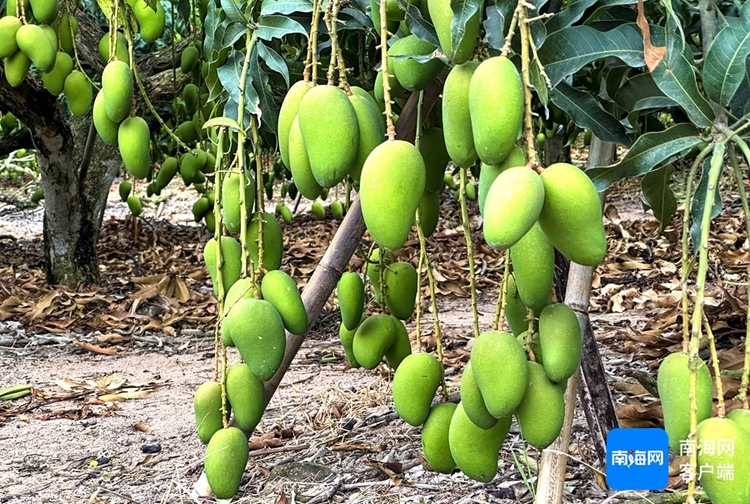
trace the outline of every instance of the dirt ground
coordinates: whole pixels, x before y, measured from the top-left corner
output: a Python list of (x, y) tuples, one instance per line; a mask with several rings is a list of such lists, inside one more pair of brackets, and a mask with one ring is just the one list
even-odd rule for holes
[[(204, 324), (183, 324), (169, 331), (135, 332), (125, 343), (102, 346), (116, 350), (115, 356), (92, 352), (72, 340), (102, 341), (100, 335), (30, 331), (24, 319), (5, 318), (0, 324), (0, 389), (23, 382), (33, 385), (35, 395), (0, 404), (0, 503), (158, 503), (211, 502), (201, 478), (204, 448), (195, 433), (191, 399), (196, 388), (213, 375), (213, 337)], [(478, 484), (459, 472), (446, 476), (429, 470), (421, 455), (419, 429), (408, 426), (394, 412), (390, 390), (391, 377), (385, 365), (371, 371), (347, 368), (338, 338), (337, 313), (330, 308), (313, 328), (252, 437), (250, 458), (236, 502), (259, 503), (459, 503), (492, 502), (505, 504), (532, 502), (540, 453), (524, 446), (515, 423), (501, 450), (498, 476), (490, 484)], [(662, 297), (674, 293), (653, 290), (652, 286), (675, 274), (660, 266), (658, 282), (640, 267), (627, 269), (627, 280), (618, 268), (599, 268), (592, 298), (592, 319), (618, 406), (633, 408), (633, 398), (640, 398), (648, 411), (654, 400), (627, 373), (653, 370), (654, 361), (635, 358), (643, 348), (633, 343), (632, 335), (650, 334), (648, 324), (667, 308)], [(585, 419), (578, 413), (574, 425), (567, 471), (564, 502), (572, 504), (614, 502), (635, 496), (602, 491), (587, 465), (601, 466), (593, 454)], [(631, 244), (644, 242), (632, 230), (646, 228), (658, 259), (661, 250), (671, 252), (669, 239), (660, 243), (649, 218), (633, 195), (620, 198), (608, 215), (610, 240), (620, 240), (606, 262), (617, 265), (629, 264), (622, 258), (634, 254)], [(469, 299), (447, 295), (439, 297), (439, 312), (449, 358), (446, 373), (450, 390), (457, 392), (461, 361), (468, 356), (472, 326)], [(0, 235), (8, 233), (38, 242), (40, 211), (0, 212)], [(190, 225), (189, 197), (146, 208), (146, 220), (158, 216), (180, 226)], [(491, 327), (497, 290), (485, 289), (479, 297), (482, 329)], [(113, 194), (106, 219), (123, 219), (127, 210)], [(13, 266), (17, 278), (39, 265)], [(431, 317), (428, 313), (422, 323), (429, 338)], [(635, 416), (636, 423), (654, 421), (647, 415)], [(230, 362), (238, 359), (231, 350)]]

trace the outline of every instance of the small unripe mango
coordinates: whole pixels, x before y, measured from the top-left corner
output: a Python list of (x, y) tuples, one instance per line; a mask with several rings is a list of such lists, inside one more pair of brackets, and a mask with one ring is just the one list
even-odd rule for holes
[(308, 326), (308, 320), (307, 313), (295, 281), (286, 273), (280, 270), (272, 270), (265, 274), (262, 280), (261, 287), (261, 291), (263, 299), (271, 303), (278, 312), (282, 319), (285, 327), (290, 333), (297, 335), (304, 334)]
[(522, 401), (514, 412), (522, 435), (529, 444), (537, 449), (542, 450), (552, 444), (562, 430), (565, 408), (563, 390), (555, 383), (549, 380), (541, 364), (534, 362), (528, 361), (528, 386)]
[(133, 79), (131, 70), (127, 63), (117, 60), (113, 60), (106, 65), (102, 75), (101, 83), (104, 96), (104, 103), (107, 114), (112, 121), (118, 123), (124, 120), (129, 114), (132, 106), (133, 94)]
[(487, 409), (479, 388), (475, 380), (471, 366), (471, 361), (465, 365), (461, 378), (460, 389), (461, 401), (464, 407), (465, 413), (474, 424), (483, 429), (491, 429), (499, 420), (491, 415)]
[(430, 0), (428, 3), (430, 17), (434, 26), (443, 52), (450, 60), (456, 64), (461, 64), (468, 60), (474, 51), (479, 33), (479, 27), (483, 8), (481, 2), (474, 15), (473, 15), (465, 22), (464, 27), (463, 37), (458, 45), (453, 43), (451, 27), (454, 17), (455, 17), (451, 5), (451, 0)]
[(555, 258), (554, 249), (537, 222), (532, 227), (517, 243), (510, 248), (511, 263), (513, 267), (513, 273), (520, 298), (526, 306), (531, 307), (536, 313), (540, 313), (551, 301), (551, 295), (554, 278)]
[(248, 433), (253, 431), (261, 419), (266, 406), (263, 382), (253, 375), (248, 366), (242, 362), (228, 366), (226, 377), (226, 396), (234, 414), (235, 420), (239, 428)]
[(12, 87), (16, 87), (22, 83), (28, 73), (31, 65), (31, 61), (23, 51), (19, 50), (10, 56), (3, 59), (4, 63), (5, 78)]
[(473, 165), (477, 158), (477, 154), (472, 131), (473, 126), (470, 111), (469, 96), (470, 84), (474, 73), (479, 65), (478, 61), (472, 60), (454, 67), (447, 76), (443, 90), (442, 110), (443, 126), (446, 150), (454, 163), (460, 167), (467, 168)]
[(403, 88), (411, 91), (424, 90), (442, 69), (444, 65), (439, 59), (435, 58), (423, 63), (412, 58), (404, 59), (392, 58), (396, 56), (428, 56), (435, 51), (436, 47), (412, 34), (397, 40), (387, 52), (390, 57), (388, 62), (389, 68)]
[(352, 271), (343, 273), (337, 285), (337, 296), (343, 325), (350, 331), (355, 329), (359, 324), (361, 320), (365, 302), (364, 285), (362, 279), (358, 273)]
[(384, 282), (385, 302), (387, 307), (393, 315), (402, 320), (408, 319), (414, 311), (418, 287), (417, 282), (417, 274), (416, 270), (412, 264), (407, 262), (397, 262), (386, 267), (384, 274)]
[[(283, 251), (283, 238), (280, 226), (275, 217), (271, 214), (263, 212), (263, 256), (262, 267), (268, 271), (280, 269)], [(252, 218), (247, 230), (247, 247), (254, 265), (259, 262), (258, 250), (259, 246), (258, 240), (260, 223), (259, 213), (255, 213)]]
[[(68, 105), (71, 112), (74, 116), (81, 117), (87, 114), (91, 108), (93, 99), (93, 89), (90, 82), (85, 74), (78, 70), (74, 70), (65, 78), (64, 85), (64, 90), (68, 100)], [(147, 125), (145, 130), (149, 131)], [(148, 146), (148, 139), (145, 144)]]
[(200, 439), (203, 444), (208, 444), (213, 434), (222, 428), (223, 424), (221, 410), (222, 400), (221, 383), (214, 381), (206, 381), (196, 391), (193, 402), (195, 419), (197, 432)]
[(279, 149), (283, 163), (287, 168), (291, 169), (291, 163), (289, 154), (290, 150), (290, 132), (294, 121), (298, 114), (300, 103), (305, 94), (312, 88), (312, 83), (303, 80), (296, 82), (290, 87), (283, 100), (279, 113), (277, 133), (279, 144)]
[(452, 417), (457, 407), (456, 403), (442, 403), (432, 407), (422, 429), (422, 451), (425, 459), (433, 470), (440, 473), (449, 474), (455, 469), (456, 465), (450, 452), (449, 439), (449, 430)]
[(390, 316), (383, 314), (377, 314), (366, 318), (358, 327), (353, 339), (352, 348), (355, 359), (360, 365), (366, 369), (374, 369), (381, 361), (386, 351), (394, 342), (396, 335), (396, 329)]
[(498, 454), (503, 441), (507, 435), (513, 418), (509, 415), (500, 419), (492, 428), (485, 430), (475, 425), (465, 413), (462, 403), (459, 403), (452, 417), (449, 429), (449, 444), (451, 454), (458, 468), (472, 479), (483, 482), (488, 482), (495, 478), (498, 468)]
[[(357, 157), (349, 173), (352, 178), (356, 181), (360, 180), (362, 168), (368, 156), (384, 139), (386, 130), (384, 118), (373, 99), (358, 87), (352, 87), (353, 94), (348, 97), (355, 111), (357, 118), (359, 130), (359, 137)], [(358, 89), (362, 92), (353, 92)]]
[(413, 426), (422, 425), (427, 418), (435, 393), (440, 385), (443, 375), (443, 369), (441, 364), (432, 354), (423, 352), (407, 356), (400, 364), (394, 375), (392, 391), (395, 409), (403, 420)]
[(539, 175), (534, 171), (523, 166), (510, 168), (502, 172), (495, 180), (489, 190), (485, 204), (484, 223), (483, 231), (485, 239), (490, 246), (499, 250), (504, 250), (516, 244), (530, 230), (537, 220), (544, 204), (545, 198), (544, 185)]
[(150, 142), (150, 131), (148, 125), (144, 119), (137, 116), (133, 116), (123, 120), (118, 129), (118, 146), (123, 162), (130, 173), (137, 179), (145, 179), (149, 172), (151, 163), (149, 146)]
[(192, 45), (189, 45), (182, 50), (181, 57), (180, 68), (183, 74), (189, 74), (199, 61), (199, 52), (198, 48)]
[(0, 18), (0, 58), (6, 58), (12, 56), (19, 49), (16, 40), (16, 34), (22, 23), (18, 17), (14, 16), (6, 16)]
[(420, 218), (420, 224), (425, 238), (430, 237), (435, 230), (439, 221), (440, 211), (440, 192), (433, 192), (425, 191), (423, 194), (419, 204)]
[(539, 319), (539, 338), (543, 360), (544, 370), (550, 380), (554, 382), (563, 382), (573, 375), (580, 365), (582, 350), (582, 335), (580, 325), (575, 312), (565, 304), (555, 303), (547, 306), (542, 310)]
[(25, 24), (16, 30), (16, 42), (20, 50), (30, 59), (33, 64), (43, 72), (51, 71), (54, 66), (56, 59), (57, 48), (47, 36), (41, 26), (30, 24)]
[[(221, 236), (222, 280), (222, 287), (225, 296), (234, 283), (240, 278), (242, 266), (241, 261), (241, 247), (238, 241), (229, 236)], [(211, 238), (204, 247), (204, 261), (211, 277), (214, 288), (214, 294), (218, 295), (217, 272), (217, 267), (218, 257), (216, 247), (217, 242), (215, 238)]]
[(395, 336), (394, 341), (384, 354), (389, 366), (395, 371), (397, 370), (404, 359), (412, 353), (411, 344), (408, 332), (402, 321), (391, 315), (391, 317), (395, 330)]
[(54, 66), (51, 71), (42, 75), (42, 79), (45, 87), (50, 93), (56, 96), (63, 92), (65, 80), (73, 70), (73, 59), (66, 53), (61, 51), (56, 54), (56, 61)]
[[(224, 216), (224, 222), (229, 232), (235, 234), (240, 233), (241, 213), (241, 208), (239, 200), (240, 192), (240, 174), (236, 171), (232, 171), (222, 182), (221, 202)], [(251, 215), (255, 197), (255, 181), (247, 172), (243, 178), (245, 188), (244, 195), (244, 200), (246, 211), (246, 216)]]
[[(742, 504), (750, 502), (750, 473), (747, 469), (747, 462), (750, 458), (750, 439), (732, 419), (715, 417), (702, 420), (697, 427), (697, 468), (704, 468), (709, 467), (713, 470), (700, 470), (700, 483), (710, 500), (716, 504)], [(732, 471), (732, 478), (726, 472), (729, 467)]]
[(480, 214), (484, 216), (484, 207), (488, 192), (492, 184), (499, 174), (509, 168), (526, 165), (526, 155), (521, 147), (514, 145), (508, 158), (499, 165), (490, 165), (483, 163), (481, 165), (479, 180), (479, 206)]
[(218, 499), (231, 499), (239, 490), (243, 473), (249, 457), (249, 448), (247, 438), (241, 430), (235, 427), (218, 430), (211, 439), (207, 447), (204, 463), (204, 468), (209, 485)]
[(309, 157), (299, 125), (298, 117), (295, 117), (290, 128), (288, 146), (289, 167), (296, 187), (303, 196), (311, 200), (315, 200), (321, 193), (323, 188), (317, 182), (312, 172), (310, 165)]
[(155, 0), (155, 10), (144, 0), (135, 0), (133, 7), (133, 11), (139, 26), (141, 36), (145, 42), (150, 43), (156, 41), (164, 32), (166, 21), (165, 12), (160, 0)]
[(444, 181), (445, 170), (450, 158), (446, 149), (443, 130), (438, 127), (431, 127), (424, 131), (420, 137), (419, 142), (419, 150), (423, 157), (425, 165), (426, 173), (425, 192), (437, 192), (442, 189)]
[(524, 396), (528, 383), (528, 372), (526, 355), (522, 347), (511, 333), (496, 331), (488, 331), (481, 334), (476, 340), (471, 352), (472, 372), (490, 414), (499, 419), (511, 414), (520, 403)]
[(57, 18), (59, 10), (59, 0), (28, 0), (34, 17), (39, 23), (50, 24)]
[(259, 299), (240, 299), (228, 313), (224, 322), (228, 327), (232, 339), (237, 349), (254, 375), (264, 382), (273, 376), (280, 366), (286, 346), (286, 338), (283, 321), (277, 310), (267, 301)]

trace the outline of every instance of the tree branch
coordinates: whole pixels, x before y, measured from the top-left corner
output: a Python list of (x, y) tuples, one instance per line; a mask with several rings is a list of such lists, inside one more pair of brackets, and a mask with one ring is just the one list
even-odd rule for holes
[(5, 136), (0, 139), (0, 157), (6, 156), (10, 153), (20, 149), (35, 149), (30, 131), (27, 127), (10, 135)]

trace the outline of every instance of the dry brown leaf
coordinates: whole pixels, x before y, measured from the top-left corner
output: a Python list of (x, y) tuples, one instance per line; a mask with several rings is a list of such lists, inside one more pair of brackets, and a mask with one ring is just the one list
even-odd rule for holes
[(133, 425), (134, 428), (139, 431), (144, 433), (149, 434), (152, 432), (152, 428), (150, 428), (147, 424), (140, 422)]
[(106, 355), (112, 356), (117, 354), (117, 350), (113, 348), (103, 348), (98, 345), (96, 345), (89, 343), (76, 340), (73, 340), (72, 343), (91, 352)]

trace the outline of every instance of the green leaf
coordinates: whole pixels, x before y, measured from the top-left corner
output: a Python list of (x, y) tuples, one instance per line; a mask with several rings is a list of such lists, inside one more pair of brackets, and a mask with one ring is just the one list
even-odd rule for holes
[[(268, 76), (259, 64), (259, 49), (256, 45), (251, 55), (248, 71), (249, 73), (248, 80), (252, 80), (252, 85), (258, 97), (254, 103), (247, 103), (246, 107), (249, 112), (257, 116), (260, 127), (275, 138), (278, 122), (278, 115), (279, 107), (275, 102), (273, 93), (268, 84)], [(275, 140), (273, 144), (275, 149)]]
[(471, 18), (480, 11), (483, 0), (451, 0), (451, 6), (454, 16), (451, 25), (451, 34), (452, 46), (454, 49), (458, 48), (463, 40), (466, 30), (466, 25), (470, 18)]
[(702, 142), (697, 129), (691, 123), (680, 123), (663, 131), (644, 134), (635, 142), (624, 157), (617, 164), (589, 169), (587, 172), (599, 191), (606, 189), (609, 185), (618, 180), (647, 173), (671, 157)]
[(206, 17), (204, 21), (204, 26), (205, 36), (203, 45), (205, 54), (208, 56), (209, 63), (217, 61), (216, 58), (217, 54), (223, 47), (223, 41), (224, 27), (221, 23), (220, 17), (216, 7), (215, 2), (208, 2)]
[[(690, 236), (694, 247), (699, 246), (702, 226), (702, 217), (705, 206), (705, 201), (708, 188), (708, 178), (711, 162), (711, 156), (707, 156), (703, 162), (701, 179), (693, 195), (691, 206), (691, 216), (692, 222), (690, 230)], [(719, 186), (715, 187), (716, 194), (711, 212), (711, 218), (712, 220), (720, 214), (722, 209), (722, 201), (719, 195)]]
[(483, 22), (483, 25), (489, 45), (494, 49), (501, 50), (505, 42), (504, 35), (506, 32), (506, 25), (510, 20), (517, 3), (511, 0), (498, 0), (495, 2), (487, 5), (485, 10), (486, 18)]
[(703, 82), (704, 88), (709, 98), (722, 105), (730, 104), (732, 98), (739, 88), (745, 75), (746, 61), (750, 51), (750, 25), (742, 23), (736, 23), (722, 29), (715, 37), (707, 54), (703, 69)]
[(299, 12), (302, 13), (311, 13), (313, 9), (313, 3), (308, 0), (263, 0), (261, 7), (261, 16), (265, 16), (275, 14), (279, 14), (286, 15)]
[[(245, 55), (243, 51), (232, 51), (224, 65), (217, 70), (218, 77), (222, 85), (228, 94), (231, 100), (239, 103), (240, 89), (244, 59)], [(255, 93), (252, 87), (252, 76), (248, 75), (244, 91), (246, 103), (250, 101)]]
[(234, 45), (236, 41), (240, 39), (247, 31), (246, 26), (242, 23), (236, 23), (236, 22), (229, 25), (224, 33), (223, 40), (223, 47), (229, 47)]
[(605, 32), (601, 32), (587, 26), (574, 26), (566, 28), (549, 35), (544, 44), (538, 51), (538, 56), (554, 87), (565, 78), (581, 69), (584, 65), (606, 57), (616, 57), (632, 67), (639, 67), (644, 65), (642, 37), (640, 31), (635, 24), (627, 24)]
[(675, 168), (671, 165), (667, 165), (663, 167), (652, 171), (644, 176), (641, 183), (644, 198), (647, 204), (660, 224), (659, 232), (661, 233), (670, 222), (677, 208), (677, 201), (669, 183)]
[(186, 23), (189, 22), (190, 15), (191, 11), (191, 5), (189, 0), (177, 0), (177, 11), (178, 13)]
[(418, 7), (403, 0), (397, 0), (398, 6), (405, 11), (405, 19), (407, 26), (412, 33), (421, 39), (428, 42), (436, 47), (440, 47), (436, 32), (434, 26), (422, 17), (421, 13)]
[(662, 93), (649, 73), (642, 73), (626, 80), (625, 82), (616, 93), (614, 98), (617, 104), (628, 113), (636, 111), (657, 108), (665, 108), (676, 105), (676, 102)]
[(545, 25), (548, 33), (553, 33), (569, 26), (570, 26), (582, 17), (587, 8), (597, 3), (597, 0), (578, 0), (574, 2), (570, 2), (566, 8), (561, 11), (556, 13)]
[(700, 128), (704, 128), (710, 125), (714, 118), (714, 113), (709, 103), (699, 91), (693, 66), (679, 47), (684, 41), (671, 31), (667, 29), (667, 50), (664, 57), (651, 73), (654, 82), (665, 95), (677, 102), (694, 124)]
[(630, 145), (631, 141), (627, 135), (624, 127), (617, 119), (601, 108), (597, 100), (590, 94), (577, 90), (565, 82), (561, 82), (548, 93), (552, 102), (569, 115), (578, 127), (591, 129), (596, 136), (605, 141), (617, 144)]
[(228, 117), (223, 116), (219, 116), (210, 119), (203, 123), (202, 128), (205, 129), (217, 127), (226, 127), (235, 129), (239, 131), (239, 124), (235, 120)]
[(339, 18), (342, 30), (368, 30), (372, 25), (372, 20), (360, 10), (349, 7), (340, 11)]
[(307, 37), (308, 35), (304, 27), (297, 21), (289, 17), (277, 15), (260, 16), (257, 26), (257, 37), (261, 39), (270, 41), (275, 38), (281, 39), (283, 36), (291, 34), (301, 34)]
[(243, 24), (247, 22), (244, 15), (240, 9), (238, 2), (234, 0), (221, 0), (221, 5), (228, 20), (232, 22), (243, 23)]
[(270, 69), (282, 75), (288, 88), (290, 86), (290, 80), (288, 66), (284, 60), (276, 51), (262, 43), (260, 40), (257, 44), (258, 50), (258, 54)]

